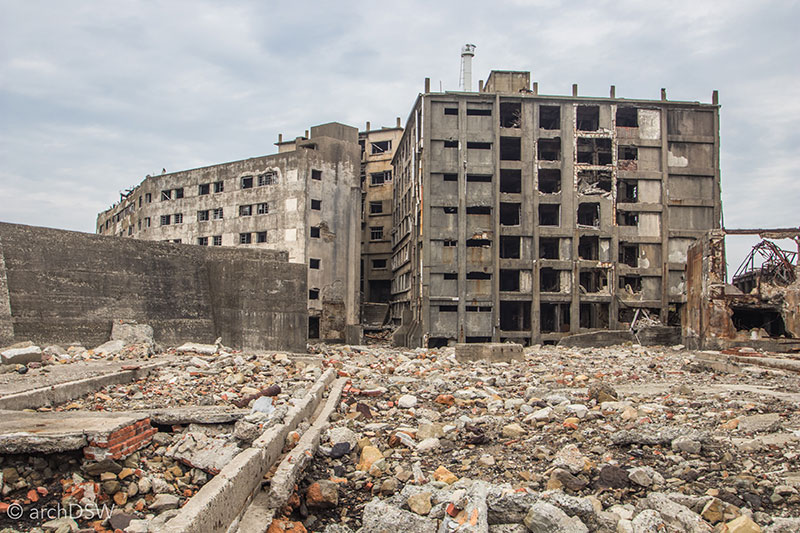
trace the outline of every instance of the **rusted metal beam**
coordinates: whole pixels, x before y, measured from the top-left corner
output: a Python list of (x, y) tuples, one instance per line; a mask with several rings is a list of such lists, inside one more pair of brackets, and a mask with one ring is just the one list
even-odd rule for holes
[(784, 228), (762, 229), (733, 229), (723, 228), (724, 233), (728, 235), (757, 235), (768, 234), (773, 235), (784, 234), (788, 236), (800, 236), (800, 227), (796, 228)]

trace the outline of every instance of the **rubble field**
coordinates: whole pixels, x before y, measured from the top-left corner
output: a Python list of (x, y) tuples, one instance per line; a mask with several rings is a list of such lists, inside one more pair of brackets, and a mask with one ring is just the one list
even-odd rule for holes
[(710, 531), (800, 531), (800, 427), (798, 373), (746, 365), (737, 373), (715, 373), (694, 361), (694, 353), (675, 347), (563, 348), (543, 345), (524, 349), (523, 361), (495, 363), (484, 361), (459, 363), (452, 348), (407, 350), (382, 347), (340, 347), (320, 345), (314, 348), (351, 381), (312, 466), (298, 488), (298, 496), (272, 530), (376, 533), (381, 531), (446, 532), (458, 531), (519, 532), (595, 531), (618, 532)]

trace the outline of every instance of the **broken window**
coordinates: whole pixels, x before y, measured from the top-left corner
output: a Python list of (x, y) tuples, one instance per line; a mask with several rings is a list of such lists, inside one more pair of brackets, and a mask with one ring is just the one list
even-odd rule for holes
[[(269, 172), (258, 175), (257, 182), (258, 186), (263, 186), (275, 184), (277, 181), (277, 175), (273, 172)], [(320, 177), (315, 179), (321, 179), (321, 171), (312, 171), (312, 179), (314, 172), (320, 172)]]
[(579, 283), (583, 292), (588, 293), (595, 293), (608, 291), (608, 274), (606, 269), (585, 269), (580, 271), (579, 276)]
[(372, 262), (372, 269), (386, 269), (387, 265), (387, 263), (386, 259), (373, 259)]
[(466, 114), (472, 116), (491, 116), (491, 108), (471, 108), (467, 107)]
[(458, 181), (458, 174), (456, 173), (443, 173), (442, 176), (443, 181)]
[(597, 131), (599, 128), (599, 106), (577, 106), (576, 113), (576, 129), (579, 131)]
[(216, 235), (212, 237), (212, 242), (213, 246), (221, 246), (222, 244), (222, 236), (220, 235)]
[(145, 217), (144, 222), (144, 226), (147, 228), (151, 226), (151, 221), (150, 217)]
[(370, 205), (370, 214), (379, 214), (383, 213), (383, 202), (381, 201), (371, 201), (369, 205)]
[(593, 329), (606, 328), (609, 326), (609, 307), (607, 303), (581, 303), (579, 309), (579, 320), (581, 328)]
[(466, 174), (466, 182), (492, 182), (492, 175), (490, 174), (486, 175), (482, 174)]
[(252, 233), (247, 232), (249, 233), (240, 233), (239, 236), (239, 244), (250, 244), (252, 241)]
[(145, 193), (145, 199), (146, 203), (151, 203), (152, 201), (152, 197), (151, 193)]
[(444, 115), (458, 115), (458, 108), (449, 108), (445, 107), (444, 110)]
[(538, 190), (543, 193), (557, 193), (561, 191), (561, 169), (538, 169)]
[(577, 186), (579, 194), (603, 194), (607, 192), (611, 192), (612, 186), (612, 174), (610, 171), (588, 170), (582, 170), (578, 172), (578, 182)]
[(619, 242), (619, 262), (632, 267), (638, 267), (639, 249), (638, 244), (634, 244)]
[(316, 258), (310, 258), (309, 263), (309, 268), (312, 269), (320, 269), (320, 266), (321, 260)]
[(617, 211), (617, 224), (620, 226), (638, 226), (638, 220), (639, 216), (637, 212), (633, 212)]
[(320, 317), (316, 316), (308, 316), (308, 337), (311, 339), (318, 339), (320, 336)]
[(312, 226), (311, 228), (310, 226), (310, 237), (313, 238), (319, 238), (320, 236), (320, 227), (316, 226)]
[(500, 126), (504, 128), (520, 128), (521, 124), (521, 104), (517, 102), (504, 102), (500, 104)]
[(539, 127), (546, 130), (556, 130), (560, 129), (560, 106), (539, 106)]
[(466, 280), (487, 280), (491, 279), (491, 274), (486, 272), (478, 271), (471, 271), (466, 274)]
[(374, 226), (370, 227), (370, 240), (374, 241), (383, 239), (383, 226)]
[(453, 272), (443, 273), (443, 279), (446, 280), (457, 280), (458, 278), (458, 274)]
[(518, 137), (500, 137), (500, 160), (506, 160), (517, 161), (521, 160), (521, 139)]
[(499, 311), (500, 325), (500, 329), (506, 331), (523, 331), (530, 330), (531, 326), (531, 306), (530, 302), (514, 301), (501, 301)]
[(732, 307), (733, 312), (731, 319), (736, 330), (745, 331), (749, 331), (755, 329), (761, 329), (765, 330), (768, 336), (773, 338), (782, 337), (792, 337), (787, 333), (782, 315), (778, 309), (762, 307)]
[(540, 310), (541, 332), (545, 333), (550, 332), (565, 332), (569, 331), (570, 325), (570, 304), (564, 303), (540, 303)]
[(582, 203), (578, 205), (577, 216), (577, 223), (581, 225), (597, 227), (600, 223), (600, 207), (599, 203)]
[(171, 200), (172, 196), (172, 191), (170, 190), (162, 190), (161, 193), (161, 200), (163, 201), (167, 201)]
[(520, 219), (521, 203), (504, 203), (500, 202), (500, 225), (507, 226), (518, 226), (520, 223)]
[(561, 142), (560, 138), (547, 139), (545, 138), (541, 138), (537, 140), (538, 151), (538, 159), (546, 161), (559, 161), (561, 158)]
[(474, 239), (466, 239), (466, 247), (490, 247), (492, 242), (490, 239), (472, 238)]
[(212, 219), (223, 219), (224, 217), (224, 212), (222, 207), (218, 208), (214, 208), (212, 211)]
[(214, 183), (214, 193), (219, 193), (224, 192), (224, 182), (222, 181), (218, 181)]
[(179, 188), (174, 190), (176, 200), (177, 199), (185, 198), (184, 197), (184, 188)]
[(559, 259), (559, 238), (540, 237), (539, 242), (539, 257), (543, 259)]
[(380, 154), (388, 152), (391, 150), (391, 140), (384, 141), (371, 142), (371, 154)]
[(502, 269), (500, 270), (499, 291), (516, 292), (520, 290), (520, 270)]
[(446, 247), (455, 247), (457, 246), (457, 242), (458, 241), (450, 239), (452, 240), (444, 240), (443, 242), (443, 246)]
[(160, 225), (162, 226), (166, 225), (170, 225), (171, 219), (171, 215), (161, 215), (160, 218)]
[(253, 177), (251, 176), (246, 176), (241, 178), (241, 188), (244, 189), (249, 189), (253, 187)]
[(251, 205), (243, 205), (239, 206), (239, 216), (251, 216), (252, 214), (252, 210), (253, 206)]
[(492, 143), (490, 142), (467, 142), (467, 148), (470, 149), (474, 149), (487, 150), (491, 149)]
[(633, 107), (618, 107), (616, 113), (616, 127), (638, 127), (638, 117), (637, 108)]
[(458, 148), (459, 144), (457, 140), (445, 140), (443, 144), (445, 148)]
[[(198, 195), (206, 195), (210, 194), (210, 186), (209, 182), (204, 184), (200, 184), (199, 186)], [(141, 206), (141, 202), (140, 200), (140, 204)]]
[(173, 216), (173, 223), (176, 224), (181, 224), (183, 221), (183, 214), (181, 213), (175, 213)]
[(637, 147), (628, 145), (618, 145), (618, 160), (623, 160), (632, 161), (638, 159), (638, 152)]
[(612, 142), (610, 138), (593, 138), (579, 137), (577, 140), (577, 163), (581, 164), (598, 165), (612, 165)]
[(261, 203), (257, 204), (256, 209), (257, 214), (261, 215), (263, 214), (267, 214), (269, 211), (268, 203), (264, 202), (265, 203)]
[(311, 209), (314, 210), (321, 210), (321, 206), (322, 202), (321, 200), (313, 199), (311, 201)]
[(634, 203), (638, 202), (638, 180), (618, 180), (617, 181), (618, 188), (617, 189), (617, 203)]
[(208, 238), (209, 237), (198, 237), (197, 240), (197, 244), (201, 246), (208, 246), (209, 243)]
[(539, 204), (539, 226), (560, 226), (560, 204)]
[(517, 169), (500, 169), (500, 192), (505, 193), (521, 193), (521, 170)]
[(521, 257), (520, 252), (520, 248), (521, 238), (518, 236), (500, 236), (500, 258), (507, 258), (512, 259)]
[(540, 269), (540, 292), (560, 292), (560, 272), (552, 268), (545, 267)]
[(579, 240), (578, 254), (581, 259), (588, 260), (598, 260), (599, 244), (599, 236), (581, 236)]
[(472, 215), (491, 215), (491, 207), (487, 206), (471, 206), (466, 208), (467, 214)]
[(456, 207), (450, 206), (446, 206), (441, 208), (445, 214), (457, 214), (458, 210), (458, 208)]
[(312, 169), (311, 172), (311, 179), (314, 180), (322, 180), (322, 171), (317, 169)]
[(371, 186), (376, 186), (383, 185), (387, 181), (391, 181), (391, 171), (382, 171), (384, 172), (370, 173), (370, 182)]
[(439, 312), (457, 312), (458, 310), (458, 306), (456, 305), (439, 305), (438, 308)]
[(257, 232), (257, 243), (266, 243), (267, 241), (267, 232), (265, 231), (259, 231), (261, 232)]
[(642, 290), (642, 281), (640, 276), (626, 275), (621, 275), (619, 278), (619, 289), (627, 292), (633, 294), (640, 293)]
[(313, 288), (309, 289), (309, 299), (312, 300), (317, 300), (319, 299), (320, 291), (318, 288)]

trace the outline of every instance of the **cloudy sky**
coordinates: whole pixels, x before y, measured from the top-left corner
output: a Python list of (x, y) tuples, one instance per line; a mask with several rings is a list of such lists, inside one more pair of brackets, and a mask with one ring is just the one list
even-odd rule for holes
[[(800, 1), (689, 1), (569, 0), (338, 2), (202, 1), (74, 1), (0, 0), (0, 221), (93, 232), (96, 214), (119, 199), (119, 191), (141, 182), (144, 176), (273, 153), (278, 132), (293, 138), (312, 125), (334, 120), (355, 125), (393, 125), (396, 115), (405, 118), (427, 75), (436, 89), (457, 90), (461, 44), (477, 44), (473, 79), (485, 79), (491, 69), (531, 70), (543, 94), (570, 94), (572, 83), (579, 83), (580, 94), (606, 96), (612, 83), (620, 97), (657, 99), (664, 86), (670, 99), (710, 101), (712, 89), (720, 90), (723, 200), (726, 227), (783, 227), (800, 225), (800, 172), (796, 171), (800, 142)], [(730, 243), (734, 265), (749, 245)]]

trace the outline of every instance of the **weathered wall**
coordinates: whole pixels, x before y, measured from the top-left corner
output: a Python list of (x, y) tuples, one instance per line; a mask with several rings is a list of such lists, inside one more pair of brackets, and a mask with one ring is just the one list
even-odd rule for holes
[(11, 314), (8, 289), (6, 279), (6, 273), (5, 264), (3, 256), (3, 246), (2, 239), (0, 239), (0, 346), (10, 344), (13, 340), (13, 325), (11, 319)]
[(224, 343), (239, 347), (304, 351), (306, 338), (306, 296), (305, 265), (288, 263), (286, 253), (266, 250), (213, 248), (148, 242), (19, 225), (0, 223), (0, 264), (5, 263), (5, 276), (0, 276), (0, 288), (7, 283), (14, 340), (30, 340), (37, 343), (82, 343), (90, 347), (108, 340), (113, 319), (133, 320), (150, 324), (159, 343), (174, 345), (188, 341), (211, 342), (221, 335)]

